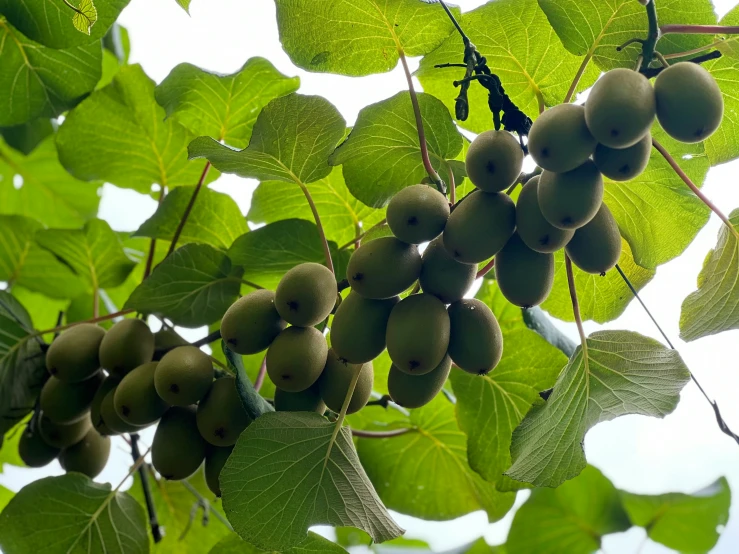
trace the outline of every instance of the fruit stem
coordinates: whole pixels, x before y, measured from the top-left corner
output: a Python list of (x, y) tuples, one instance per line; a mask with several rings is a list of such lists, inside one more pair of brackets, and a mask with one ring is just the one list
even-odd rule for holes
[(407, 428), (403, 428), (386, 431), (371, 431), (355, 429), (352, 428), (351, 431), (353, 436), (361, 438), (376, 439), (390, 438), (400, 436), (412, 431), (414, 429)]
[(100, 302), (99, 290), (96, 286), (93, 291), (93, 318), (95, 318), (99, 317), (99, 300)]
[(350, 247), (363, 239), (368, 233), (377, 228), (386, 224), (387, 222), (386, 218), (383, 218), (382, 220), (375, 224), (366, 231), (362, 232), (345, 244), (341, 246), (338, 250), (341, 251), (346, 249)]
[(333, 446), (342, 426), (351, 400), (363, 366), (362, 364), (356, 364), (354, 367), (354, 371), (340, 412), (336, 421), (332, 436), (329, 443), (323, 465), (323, 471), (326, 468)]
[(583, 60), (571, 84), (563, 101), (564, 104), (569, 103), (572, 99), (579, 83), (591, 59), (590, 54), (583, 59)]
[[(156, 510), (151, 493), (149, 478), (146, 466), (142, 464), (138, 469), (147, 510), (149, 517), (149, 522), (154, 542), (158, 544), (162, 539), (161, 529), (159, 525)], [(133, 432), (130, 436), (131, 453), (135, 463), (141, 456), (138, 446), (139, 435)]]
[(254, 386), (255, 391), (259, 392), (265, 380), (267, 366), (266, 363), (266, 354), (261, 363), (260, 368), (255, 381)]
[(586, 373), (589, 373), (589, 368), (588, 349), (586, 336), (583, 327), (573, 272), (572, 263), (569, 257), (565, 253), (565, 261), (569, 290), (573, 309), (573, 313), (580, 337), (584, 364)]
[[(150, 275), (152, 268), (155, 254), (156, 246), (156, 238), (152, 238), (151, 240), (148, 254), (144, 273), (143, 276), (142, 281), (146, 279)], [(160, 192), (158, 200), (158, 206), (161, 206), (163, 200), (165, 195), (165, 188), (166, 187), (162, 186)]]
[(211, 167), (211, 163), (207, 162), (199, 180), (192, 194), (189, 202), (176, 229), (169, 248), (167, 255), (168, 256), (174, 251), (187, 220), (193, 208), (198, 195), (203, 185)]
[(667, 25), (663, 25), (660, 29), (661, 35), (670, 34), (739, 34), (739, 26), (724, 26), (718, 25), (714, 26), (708, 25), (695, 25), (673, 24), (669, 24)]
[(495, 260), (495, 258), (493, 258), (481, 269), (480, 269), (476, 275), (476, 278), (482, 278), (494, 268)]
[(450, 165), (448, 168), (450, 192), (449, 203), (450, 201), (450, 207), (453, 207), (456, 203), (456, 186), (454, 174)]
[(647, 37), (642, 43), (642, 56), (641, 71), (648, 69), (650, 64), (653, 60), (656, 47), (661, 35), (657, 14), (656, 5), (656, 0), (650, 0), (646, 5), (648, 21), (648, 33)]
[(31, 336), (41, 336), (47, 334), (63, 331), (75, 326), (86, 323), (97, 323), (126, 315), (134, 312), (136, 310), (130, 309), (126, 309), (113, 313), (86, 320), (55, 327), (51, 329), (41, 331), (37, 331)]
[(329, 246), (317, 208), (306, 185), (299, 181), (296, 181), (302, 190), (311, 209), (319, 234), (320, 240), (321, 240), (328, 269), (333, 273), (335, 273), (334, 267)]

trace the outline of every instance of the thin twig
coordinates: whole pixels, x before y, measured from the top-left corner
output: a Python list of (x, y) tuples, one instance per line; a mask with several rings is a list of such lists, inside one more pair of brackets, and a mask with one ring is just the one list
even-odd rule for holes
[(729, 34), (739, 34), (739, 26), (701, 25), (669, 24), (660, 27), (660, 31), (662, 35), (671, 34), (710, 34), (714, 35)]
[(51, 333), (63, 331), (75, 326), (87, 323), (97, 323), (126, 315), (134, 312), (136, 310), (130, 309), (125, 309), (114, 313), (103, 315), (99, 317), (90, 319), (83, 321), (75, 322), (49, 329), (35, 332), (32, 336), (40, 336)]
[(194, 206), (195, 202), (211, 168), (210, 162), (207, 162), (199, 180), (192, 194), (189, 202), (179, 222), (172, 239), (167, 255), (168, 257), (176, 248), (176, 246), (189, 216)]
[(723, 40), (718, 40), (708, 45), (703, 46), (686, 51), (664, 55), (664, 59), (673, 59), (685, 57), (697, 54), (707, 50), (710, 50), (719, 46), (725, 43), (727, 41)]
[[(142, 281), (146, 279), (150, 275), (153, 265), (156, 249), (156, 238), (152, 238), (151, 240), (144, 273), (143, 276)], [(160, 192), (158, 200), (158, 207), (162, 204), (165, 194), (166, 187), (161, 186)]]
[[(692, 63), (699, 64), (722, 57), (722, 51), (715, 50), (708, 53), (685, 60), (683, 61), (686, 63)], [(641, 74), (650, 79), (658, 75), (668, 67), (662, 65), (659, 67), (650, 67), (640, 71)], [(665, 57), (660, 54), (655, 54), (661, 57), (661, 61), (666, 62)]]
[[(158, 544), (162, 539), (161, 529), (159, 525), (156, 510), (152, 496), (146, 466), (142, 464), (138, 469), (145, 501), (149, 518), (149, 522), (154, 542)], [(130, 439), (131, 453), (135, 463), (141, 456), (138, 446), (139, 435), (135, 433), (131, 433)]]
[(319, 236), (323, 247), (327, 268), (333, 273), (335, 273), (334, 267), (329, 246), (321, 220), (315, 203), (306, 185), (299, 181), (296, 181), (303, 192), (312, 212), (319, 234)]
[[(185, 479), (181, 481), (183, 485), (198, 501), (202, 503), (206, 503), (210, 504), (208, 500), (203, 497), (197, 489), (193, 486)], [(211, 511), (219, 521), (231, 531), (233, 532), (233, 528), (226, 518), (217, 510), (211, 510)]]
[(219, 329), (200, 339), (192, 343), (191, 342), (192, 346), (199, 347), (206, 345), (221, 339), (221, 333), (220, 329)]
[(577, 326), (581, 342), (582, 354), (586, 373), (589, 372), (589, 365), (587, 339), (583, 327), (573, 272), (572, 263), (569, 257), (565, 253), (565, 263), (569, 289), (573, 311), (574, 318)]
[(403, 435), (414, 430), (410, 428), (403, 428), (386, 431), (373, 431), (354, 429), (352, 427), (351, 431), (353, 436), (361, 438), (376, 439), (391, 438)]
[(342, 426), (357, 383), (363, 366), (360, 364), (356, 364), (353, 369), (353, 374), (344, 399), (341, 410), (335, 423), (334, 428), (324, 460), (323, 467), (324, 471), (329, 461), (333, 446), (340, 431)]
[(590, 53), (583, 60), (571, 84), (563, 101), (563, 103), (569, 103), (573, 97), (579, 83), (591, 59)]
[(481, 269), (480, 269), (476, 275), (476, 278), (481, 278), (485, 276), (487, 274), (494, 268), (495, 262), (495, 258), (493, 258)]
[(256, 392), (259, 392), (265, 380), (267, 366), (266, 363), (266, 354), (261, 363), (260, 368), (255, 381), (254, 388)]
[(340, 251), (344, 250), (354, 245), (365, 237), (367, 236), (367, 234), (379, 227), (385, 225), (387, 221), (385, 217), (383, 219), (375, 224), (366, 231), (360, 233), (348, 242), (340, 247), (339, 250)]
[(449, 200), (451, 208), (456, 204), (456, 184), (454, 174), (450, 164), (448, 170), (449, 177), (450, 195)]

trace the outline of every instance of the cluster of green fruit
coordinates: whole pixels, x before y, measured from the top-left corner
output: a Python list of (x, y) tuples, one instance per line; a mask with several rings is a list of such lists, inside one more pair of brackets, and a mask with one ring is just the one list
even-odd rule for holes
[(39, 413), (25, 429), (19, 443), (20, 458), (30, 467), (42, 467), (58, 457), (61, 465), (68, 472), (80, 472), (94, 479), (106, 465), (110, 451), (110, 436), (125, 433), (134, 433), (158, 422), (152, 448), (152, 464), (162, 476), (169, 479), (183, 479), (192, 475), (205, 460), (205, 477), (212, 492), (219, 494), (218, 476), (239, 435), (250, 422), (238, 395), (234, 377), (214, 378), (214, 369), (210, 357), (168, 329), (153, 334), (145, 322), (138, 319), (124, 319), (115, 324), (108, 332), (94, 324), (81, 324), (70, 328), (55, 339), (47, 350), (46, 363), (50, 376), (42, 388), (39, 399)]

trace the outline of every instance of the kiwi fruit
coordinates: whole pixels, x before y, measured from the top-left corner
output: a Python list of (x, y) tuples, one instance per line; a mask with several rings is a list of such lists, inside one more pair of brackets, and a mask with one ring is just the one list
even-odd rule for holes
[(115, 388), (114, 388), (106, 394), (103, 399), (100, 406), (100, 422), (97, 423), (96, 428), (101, 434), (106, 430), (111, 435), (136, 432), (147, 426), (143, 426), (133, 425), (123, 420), (118, 414), (115, 408), (114, 400), (115, 396)]
[(86, 416), (72, 423), (66, 424), (56, 424), (46, 417), (42, 416), (39, 421), (38, 428), (41, 437), (45, 443), (56, 448), (62, 449), (72, 445), (80, 441), (85, 436), (92, 426), (90, 418), (87, 414)]
[(103, 419), (102, 412), (102, 404), (105, 397), (116, 388), (120, 381), (117, 377), (107, 377), (102, 383), (96, 392), (90, 406), (90, 416), (93, 427), (99, 434), (107, 436), (117, 434), (111, 429), (106, 424)]
[(624, 68), (616, 68), (604, 74), (594, 85), (585, 104), (585, 118), (590, 132), (600, 144), (613, 148), (626, 148), (635, 144), (650, 130), (656, 115), (656, 106), (655, 91), (647, 78), (638, 72)]
[(400, 370), (413, 375), (420, 375), (432, 371), (441, 361), (446, 353), (450, 335), (450, 321), (444, 304), (435, 296), (424, 293), (409, 296), (401, 301), (393, 308), (388, 323), (386, 337), (388, 353), (395, 366)]
[(538, 165), (543, 169), (554, 172), (561, 173), (574, 169), (586, 161), (595, 150), (597, 142), (589, 130), (585, 118), (585, 110), (583, 106), (572, 104), (560, 104), (547, 110), (538, 117), (531, 127), (528, 137), (528, 146), (529, 152)]
[(57, 458), (61, 450), (58, 448), (50, 445), (45, 442), (37, 428), (29, 423), (23, 431), (18, 444), (18, 450), (19, 456), (25, 465), (32, 468), (37, 468), (44, 467)]
[(214, 381), (209, 392), (199, 404), (197, 410), (197, 426), (203, 438), (210, 444), (223, 447), (235, 444), (242, 431), (250, 424), (251, 420), (245, 410), (238, 393), (235, 379), (231, 377), (224, 377)]
[(552, 253), (564, 247), (574, 234), (574, 230), (560, 229), (550, 224), (543, 215), (540, 208), (538, 196), (539, 176), (535, 176), (524, 185), (520, 191), (516, 206), (516, 232), (528, 247), (538, 252), (545, 253)]
[(441, 236), (431, 242), (427, 247), (422, 256), (422, 266), (419, 281), (423, 292), (434, 295), (446, 304), (453, 302), (462, 298), (472, 286), (476, 278), (477, 268), (476, 264), (466, 264), (456, 261), (445, 248)]
[(479, 134), (470, 144), (465, 161), (467, 175), (475, 186), (480, 190), (493, 193), (505, 190), (513, 184), (520, 175), (524, 157), (523, 151), (519, 143), (513, 135), (507, 131), (501, 130), (490, 130)]
[(474, 191), (455, 207), (448, 220), (443, 235), (443, 244), (451, 256), (460, 263), (477, 264), (495, 255), (505, 244), (515, 230), (515, 204), (508, 195), (501, 193), (493, 193)]
[(711, 136), (719, 127), (723, 117), (724, 103), (722, 93), (716, 81), (708, 71), (698, 64), (687, 62), (679, 62), (662, 71), (656, 78), (654, 86), (657, 116), (660, 125), (672, 138), (685, 143), (693, 143), (702, 141)]
[(157, 427), (152, 444), (151, 452), (153, 465), (157, 472), (165, 478), (171, 480), (182, 480), (192, 475), (200, 466), (205, 458), (207, 445), (200, 433), (196, 421), (196, 409), (192, 406), (173, 406), (164, 413)]
[(221, 497), (221, 492), (219, 478), (221, 472), (233, 450), (233, 446), (229, 447), (218, 447), (208, 446), (205, 457), (204, 473), (207, 486), (216, 497)]
[(525, 308), (529, 308), (540, 304), (547, 298), (553, 286), (554, 272), (554, 255), (550, 253), (540, 253), (529, 248), (516, 232), (495, 259), (495, 277), (502, 294), (508, 301), (517, 306)]
[(158, 362), (148, 362), (136, 368), (125, 376), (115, 390), (114, 397), (114, 403), (115, 411), (121, 419), (130, 424), (139, 426), (152, 423), (159, 419), (169, 406), (157, 393), (154, 383), (155, 373)]
[(185, 339), (181, 337), (172, 329), (164, 328), (154, 334), (155, 344), (155, 350), (152, 362), (153, 361), (160, 361), (163, 356), (172, 349), (179, 346), (185, 346), (189, 344)]
[(146, 323), (139, 319), (123, 319), (117, 323), (108, 331), (100, 344), (99, 356), (103, 368), (116, 375), (122, 377), (134, 369), (144, 364), (152, 361), (154, 352), (154, 336)]
[(325, 367), (318, 384), (321, 397), (327, 407), (336, 413), (340, 413), (355, 372), (359, 369), (359, 376), (347, 409), (347, 414), (355, 413), (364, 407), (370, 399), (374, 380), (374, 372), (372, 362), (361, 364), (351, 364), (340, 360), (333, 350), (329, 350)]
[(419, 276), (421, 267), (421, 256), (416, 246), (401, 241), (394, 237), (382, 237), (377, 239), (363, 243), (352, 255), (347, 266), (347, 278), (352, 289), (366, 298), (375, 299), (384, 299), (396, 296), (411, 286)]
[(475, 299), (464, 299), (450, 305), (448, 310), (451, 327), (448, 353), (455, 365), (470, 374), (485, 375), (497, 366), (502, 356), (503, 348), (503, 336), (497, 320), (488, 306), (479, 300)]
[(290, 392), (279, 389), (275, 390), (274, 403), (276, 411), (296, 411), (315, 412), (321, 414), (325, 412), (326, 406), (321, 397), (317, 381), (309, 388), (299, 392)]
[(267, 372), (271, 380), (277, 387), (289, 392), (299, 392), (305, 390), (317, 381), (326, 362), (328, 347), (324, 335), (313, 327), (304, 328), (300, 327), (288, 327), (275, 339), (267, 352), (266, 358)]
[(606, 177), (614, 181), (628, 181), (638, 176), (647, 168), (650, 158), (652, 146), (652, 136), (648, 131), (645, 136), (632, 146), (622, 149), (612, 149), (599, 143), (592, 158), (599, 171)]
[(254, 354), (266, 350), (278, 334), (288, 325), (280, 316), (275, 307), (275, 292), (261, 288), (241, 298), (231, 305), (222, 318), (221, 329), (222, 338), (233, 352), (244, 355)]
[(388, 377), (388, 392), (394, 402), (408, 409), (419, 408), (429, 403), (442, 389), (450, 373), (452, 362), (451, 357), (446, 354), (440, 364), (430, 372), (423, 375), (410, 375), (398, 369), (393, 365), (390, 369)]
[(367, 299), (352, 290), (338, 308), (333, 318), (330, 333), (332, 347), (338, 356), (343, 360), (352, 363), (364, 363), (375, 359), (386, 347), (385, 337), (387, 324), (392, 309), (399, 301), (398, 296), (385, 299)]
[(615, 266), (620, 257), (622, 246), (620, 232), (616, 220), (604, 202), (595, 217), (586, 225), (576, 231), (575, 235), (565, 249), (565, 251), (575, 265), (585, 272), (593, 274), (603, 274)]
[(97, 391), (105, 378), (102, 372), (98, 371), (95, 375), (84, 381), (71, 383), (62, 381), (53, 376), (48, 379), (42, 388), (39, 399), (39, 404), (42, 411), (47, 418), (56, 423), (71, 423), (81, 418), (87, 414)]
[(450, 213), (450, 208), (447, 198), (437, 190), (428, 185), (418, 184), (403, 189), (393, 196), (387, 207), (387, 223), (396, 238), (410, 244), (419, 244), (433, 240), (442, 233)]
[(592, 161), (588, 160), (576, 169), (563, 173), (554, 173), (543, 170), (538, 183), (538, 192), (537, 196), (540, 209), (543, 216), (553, 226), (561, 229), (572, 230), (583, 226), (595, 216), (603, 200), (604, 187), (602, 175)]
[(84, 474), (93, 479), (99, 475), (105, 467), (109, 458), (111, 446), (111, 441), (109, 437), (100, 435), (96, 430), (91, 428), (81, 441), (63, 450), (59, 456), (59, 460), (62, 467), (67, 473), (72, 472), (76, 472)]
[(171, 405), (184, 406), (196, 403), (208, 392), (214, 377), (214, 370), (211, 358), (197, 347), (188, 345), (178, 347), (168, 352), (156, 366), (154, 373), (154, 384), (157, 394), (166, 402)]
[(338, 290), (334, 274), (325, 266), (317, 263), (302, 263), (292, 268), (284, 274), (278, 285), (275, 294), (275, 306), (281, 318), (293, 325), (304, 327), (308, 327), (316, 325), (327, 318), (332, 311), (337, 299)]
[(60, 334), (50, 345), (46, 355), (46, 366), (51, 375), (65, 382), (75, 382), (82, 381), (90, 377), (100, 369), (99, 349), (105, 335), (105, 330), (97, 325), (85, 323), (74, 326)]

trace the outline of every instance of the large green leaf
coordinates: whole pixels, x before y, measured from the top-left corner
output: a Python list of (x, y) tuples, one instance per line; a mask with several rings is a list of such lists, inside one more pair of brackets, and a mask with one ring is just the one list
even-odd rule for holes
[(298, 77), (289, 78), (280, 73), (267, 59), (255, 57), (249, 59), (238, 72), (225, 76), (205, 71), (190, 64), (181, 64), (174, 68), (167, 78), (156, 88), (156, 98), (168, 115), (181, 123), (196, 135), (208, 135), (235, 147), (243, 148), (248, 144), (252, 129), (262, 108), (273, 99), (296, 91), (300, 82)]
[[(724, 56), (729, 56), (735, 58), (739, 58), (739, 36), (735, 35), (724, 35), (720, 37), (723, 39), (723, 43), (716, 48), (723, 53)], [(728, 26), (734, 26), (739, 24), (739, 6), (736, 6), (722, 17), (718, 24)]]
[[(296, 546), (283, 551), (282, 554), (339, 554), (347, 552), (344, 548), (312, 532), (308, 532), (308, 536), (303, 542)], [(273, 551), (265, 551), (244, 541), (238, 535), (232, 534), (223, 539), (210, 550), (208, 554), (278, 554)]]
[(47, 137), (56, 131), (56, 123), (48, 118), (38, 118), (27, 123), (9, 127), (0, 128), (0, 134), (8, 146), (22, 153), (27, 156)]
[(144, 509), (127, 493), (112, 491), (110, 484), (99, 484), (78, 473), (71, 473), (63, 476), (43, 478), (26, 486), (13, 498), (0, 515), (0, 545), (7, 554), (49, 551), (51, 544), (54, 548), (53, 552), (64, 552), (70, 554), (101, 552), (113, 554), (144, 554), (150, 552)]
[(678, 404), (680, 392), (689, 379), (689, 372), (677, 351), (668, 349), (655, 340), (627, 331), (600, 331), (590, 335), (587, 341), (588, 356), (584, 356), (582, 346), (578, 348), (560, 375), (548, 400), (531, 410), (519, 427), (514, 432), (511, 450), (513, 464), (506, 474), (513, 479), (538, 486), (557, 486), (579, 474), (587, 466), (582, 445), (586, 432), (597, 423), (611, 420), (623, 415), (634, 414), (662, 417), (672, 412)]
[(328, 72), (357, 76), (389, 71), (397, 65), (400, 50), (411, 56), (425, 55), (439, 45), (453, 30), (452, 24), (440, 6), (416, 0), (347, 0), (340, 2), (317, 2), (313, 0), (277, 0), (277, 16), (281, 43), (295, 65), (312, 72)]
[[(712, 166), (727, 162), (739, 157), (739, 79), (737, 75), (739, 71), (739, 57), (725, 56), (720, 59), (706, 63), (704, 66), (716, 80), (722, 92), (725, 105), (723, 119), (721, 125), (717, 131), (705, 141), (705, 149)], [(739, 50), (739, 46), (734, 47)]]
[[(25, 463), (21, 460), (18, 449), (19, 442), (27, 423), (28, 417), (26, 420), (22, 421), (5, 433), (5, 436), (0, 436), (0, 473), (2, 473), (4, 464), (12, 465), (18, 467), (25, 467)], [(0, 512), (4, 506), (0, 499)]]
[(3, 486), (0, 486), (0, 510), (4, 509), (13, 497), (16, 494)]
[[(58, 324), (60, 312), (64, 312), (67, 316), (70, 305), (69, 299), (57, 299), (51, 298), (41, 293), (37, 293), (16, 284), (12, 287), (10, 291), (13, 297), (21, 303), (28, 313), (33, 323), (34, 328), (39, 330), (55, 328)], [(53, 334), (42, 337), (47, 343), (53, 341)], [(89, 305), (92, 309), (92, 299), (90, 295)], [(81, 296), (89, 296), (85, 294)]]
[[(423, 165), (414, 114), (409, 93), (401, 92), (390, 98), (366, 107), (360, 111), (357, 121), (349, 136), (332, 155), (330, 161), (333, 165), (342, 165), (344, 178), (351, 193), (365, 204), (380, 208), (398, 191), (408, 186), (420, 183), (427, 174)], [(428, 148), (434, 167), (444, 176), (449, 172), (445, 160), (457, 156), (462, 149), (463, 141), (446, 107), (436, 98), (427, 94), (419, 93), (418, 98), (425, 129)]]
[(286, 550), (304, 542), (309, 527), (319, 524), (357, 527), (368, 532), (376, 542), (383, 542), (399, 536), (403, 532), (390, 517), (363, 470), (353, 446), (351, 434), (347, 428), (341, 429), (333, 443), (332, 438), (335, 425), (317, 414), (275, 412), (265, 414), (252, 423), (241, 435), (221, 474), (220, 480), (225, 510), (236, 532), (251, 543), (267, 550)]

